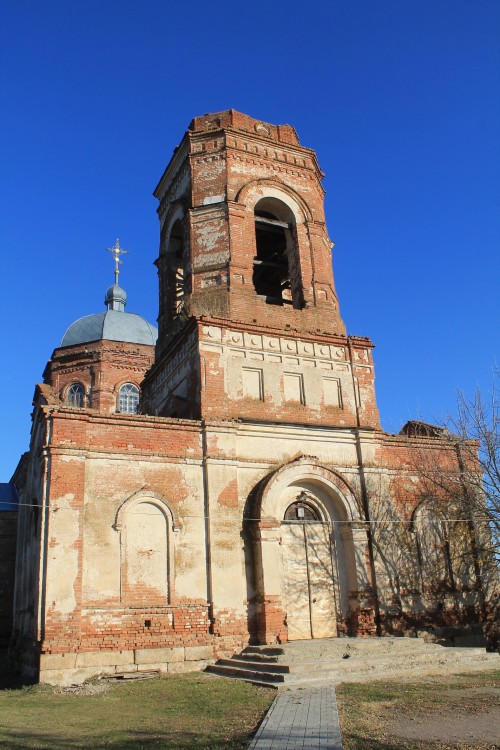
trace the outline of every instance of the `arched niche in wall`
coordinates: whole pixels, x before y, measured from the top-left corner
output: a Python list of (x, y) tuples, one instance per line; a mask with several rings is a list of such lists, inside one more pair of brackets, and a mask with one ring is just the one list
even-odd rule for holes
[(421, 579), (421, 589), (423, 594), (432, 595), (454, 588), (454, 583), (448, 536), (447, 522), (436, 501), (431, 498), (420, 503), (414, 511), (412, 521), (412, 529), (415, 535), (416, 550)]
[(164, 606), (172, 602), (173, 593), (174, 569), (174, 515), (164, 501), (147, 494), (138, 493), (123, 504), (118, 512), (114, 528), (120, 535), (121, 565), (121, 600), (126, 604), (133, 607), (154, 606)]

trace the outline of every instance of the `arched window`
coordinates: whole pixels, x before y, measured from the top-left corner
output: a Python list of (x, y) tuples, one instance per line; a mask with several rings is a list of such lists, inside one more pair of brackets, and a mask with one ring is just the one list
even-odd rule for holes
[(280, 305), (289, 304), (295, 307), (302, 307), (302, 291), (299, 260), (296, 243), (295, 221), (293, 213), (284, 203), (274, 198), (262, 198), (255, 207), (256, 254), (253, 265), (253, 282), (256, 293), (264, 297), (267, 303)]
[(84, 386), (78, 382), (71, 385), (68, 389), (66, 395), (66, 402), (69, 407), (74, 408), (83, 408), (84, 404), (85, 392)]
[(175, 317), (182, 313), (186, 303), (187, 296), (190, 291), (191, 278), (185, 244), (184, 230), (181, 220), (177, 220), (174, 224), (171, 231), (167, 250), (169, 270), (168, 276), (169, 298), (170, 311), (172, 316)]
[(118, 407), (120, 412), (136, 414), (138, 412), (139, 396), (139, 391), (138, 387), (131, 383), (126, 383), (120, 387), (119, 394), (119, 403)]
[(289, 505), (284, 514), (284, 521), (315, 522), (321, 522), (322, 519), (318, 510), (310, 500), (308, 494), (305, 492), (301, 492), (297, 497), (296, 501)]

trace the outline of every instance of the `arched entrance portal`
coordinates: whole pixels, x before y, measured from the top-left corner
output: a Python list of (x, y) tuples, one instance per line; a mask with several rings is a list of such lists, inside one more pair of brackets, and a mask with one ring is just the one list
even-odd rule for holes
[(358, 504), (350, 487), (340, 475), (322, 466), (313, 458), (304, 456), (282, 467), (269, 477), (256, 499), (260, 506), (260, 519), (256, 526), (255, 575), (258, 610), (258, 641), (268, 643), (287, 640), (334, 637), (346, 631), (353, 608), (358, 607), (358, 594), (368, 586), (366, 529), (361, 521)]
[(292, 640), (316, 638), (333, 637), (337, 635), (337, 623), (336, 582), (338, 578), (333, 550), (334, 540), (330, 524), (323, 517), (311, 494), (301, 491), (294, 502), (289, 505), (285, 512), (281, 530), (283, 570), (283, 593), (287, 617), (288, 639)]

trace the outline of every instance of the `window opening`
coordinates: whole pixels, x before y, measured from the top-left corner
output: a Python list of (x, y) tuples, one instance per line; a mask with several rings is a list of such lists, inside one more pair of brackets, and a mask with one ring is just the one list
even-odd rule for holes
[(284, 516), (284, 521), (313, 522), (321, 522), (321, 518), (316, 508), (308, 503), (301, 500), (298, 500), (291, 504), (286, 510)]
[(253, 270), (253, 282), (256, 293), (266, 297), (266, 302), (273, 304), (293, 304), (291, 289), (288, 250), (292, 240), (292, 225), (279, 220), (269, 212), (255, 210), (256, 247), (257, 253), (254, 259)]
[(170, 296), (171, 312), (174, 317), (180, 314), (183, 310), (185, 306), (187, 296), (190, 291), (191, 276), (188, 267), (185, 249), (184, 234), (181, 221), (177, 220), (174, 225), (171, 232), (168, 251), (170, 263)]
[(138, 412), (139, 398), (139, 389), (134, 384), (128, 383), (121, 386), (119, 393), (119, 411), (125, 413), (131, 413), (135, 414)]
[(69, 388), (66, 395), (66, 401), (68, 406), (72, 408), (83, 408), (84, 404), (84, 398), (85, 394), (84, 387), (81, 383), (73, 383)]

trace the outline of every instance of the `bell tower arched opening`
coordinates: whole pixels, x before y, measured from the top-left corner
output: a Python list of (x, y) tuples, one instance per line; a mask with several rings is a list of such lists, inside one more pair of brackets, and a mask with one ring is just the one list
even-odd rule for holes
[(170, 318), (174, 318), (181, 314), (186, 306), (187, 296), (190, 291), (190, 273), (186, 249), (183, 225), (179, 218), (174, 224), (171, 231), (167, 250), (168, 268), (168, 297)]
[(269, 197), (260, 199), (254, 209), (255, 224), (256, 254), (254, 258), (252, 280), (256, 293), (264, 298), (268, 304), (281, 305), (291, 305), (300, 309), (303, 305), (303, 300), (296, 227), (294, 214), (286, 204), (276, 198)]

